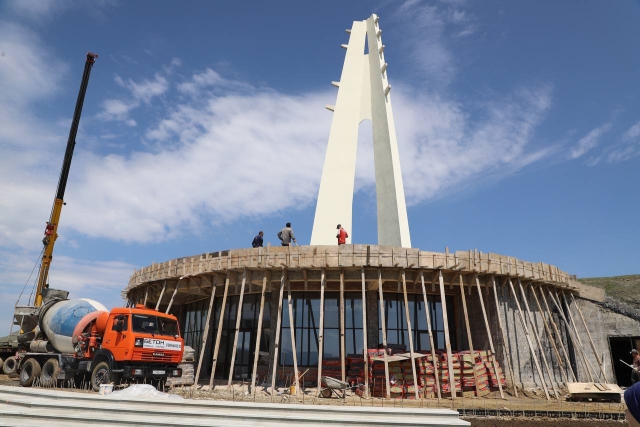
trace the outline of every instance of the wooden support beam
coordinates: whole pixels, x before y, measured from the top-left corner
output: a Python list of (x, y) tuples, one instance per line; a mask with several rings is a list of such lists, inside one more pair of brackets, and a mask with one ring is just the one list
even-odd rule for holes
[(365, 270), (363, 265), (361, 268), (362, 302), (362, 306), (363, 336), (363, 344), (364, 370), (365, 373), (364, 378), (365, 384), (365, 388), (364, 392), (365, 398), (369, 398), (369, 368), (368, 357), (367, 326), (367, 318), (366, 289)]
[(215, 373), (217, 362), (222, 332), (224, 318), (228, 293), (229, 284), (230, 280), (230, 273), (231, 272), (227, 271), (225, 279), (225, 283), (222, 302), (216, 337), (216, 341), (214, 347), (213, 357), (213, 361), (209, 385), (209, 390), (213, 393), (213, 388)]
[(243, 274), (239, 299), (239, 300), (236, 312), (236, 321), (234, 339), (232, 350), (232, 353), (230, 361), (230, 367), (227, 387), (228, 389), (232, 387), (234, 367), (235, 367), (235, 361), (237, 350), (237, 345), (239, 333), (240, 326), (242, 317), (243, 303), (243, 299), (247, 280), (247, 270), (246, 267), (243, 271)]
[(486, 330), (491, 352), (492, 352), (492, 366), (494, 371), (494, 375), (497, 380), (500, 395), (504, 400), (504, 394), (498, 373), (496, 362), (497, 356), (495, 350), (491, 331), (482, 294), (482, 291), (478, 277), (477, 273), (475, 276), (475, 280), (479, 298), (484, 320)]
[(571, 366), (569, 356), (562, 339), (562, 336), (556, 323), (553, 317), (552, 311), (549, 306), (543, 290), (541, 285), (539, 287), (540, 294), (542, 298), (552, 326), (558, 341), (559, 341), (561, 349), (565, 358), (566, 365), (565, 369), (569, 371), (574, 382), (578, 382), (577, 381), (575, 374)]
[(274, 396), (275, 392), (275, 386), (277, 367), (278, 355), (280, 351), (280, 341), (281, 329), (282, 315), (283, 297), (285, 281), (285, 270), (283, 267), (282, 271), (280, 284), (279, 297), (276, 328), (274, 332), (275, 336), (274, 353), (272, 370), (271, 395)]
[(577, 310), (582, 321), (588, 336), (592, 350), (597, 361), (599, 365), (601, 373), (605, 383), (608, 383), (602, 360), (600, 358), (596, 349), (591, 335), (584, 317), (573, 295), (574, 294), (570, 294), (572, 300)]
[(218, 279), (215, 275), (213, 281), (213, 286), (211, 292), (204, 330), (203, 335), (201, 348), (197, 366), (196, 373), (194, 381), (194, 389), (197, 387), (200, 376), (202, 364), (206, 350), (206, 346), (208, 338), (211, 317), (214, 305), (213, 306)]
[(145, 291), (143, 304), (145, 307), (146, 308), (147, 301), (148, 297), (148, 293), (150, 285), (151, 284), (147, 284), (145, 287)]
[(515, 397), (518, 397), (518, 393), (515, 381), (515, 377), (512, 363), (510, 353), (507, 336), (505, 329), (503, 325), (501, 316), (500, 311), (500, 307), (497, 290), (497, 285), (494, 276), (491, 276), (492, 285), (495, 302), (497, 318), (499, 327), (501, 334), (504, 352), (507, 363), (505, 364), (508, 368), (510, 372), (511, 380), (514, 391)]
[(340, 347), (341, 369), (341, 378), (343, 382), (346, 381), (346, 356), (345, 333), (345, 317), (344, 294), (344, 270), (340, 270), (340, 286), (339, 303), (340, 339)]
[[(573, 347), (580, 357), (579, 358), (582, 362), (585, 371), (589, 376), (593, 383), (593, 377), (590, 371), (588, 362), (585, 355), (579, 342), (579, 337), (576, 337), (575, 333), (572, 329), (570, 324), (559, 301), (559, 297), (557, 301), (550, 289), (548, 290), (548, 294), (551, 299), (553, 303), (556, 307), (561, 317), (565, 324), (566, 329), (571, 340)], [(576, 374), (577, 379), (579, 379), (579, 375)]]
[(322, 387), (321, 385), (323, 353), (323, 345), (324, 323), (324, 296), (326, 284), (326, 272), (325, 268), (321, 268), (320, 287), (320, 322), (319, 326), (318, 349), (318, 359), (317, 392), (318, 397)]
[(521, 324), (525, 334), (535, 366), (542, 384), (541, 384), (545, 393), (547, 400), (550, 400), (550, 398), (545, 380), (537, 357), (532, 343), (526, 321), (523, 314), (519, 301), (512, 282), (510, 278), (508, 278), (508, 281), (512, 296), (516, 304)]
[[(537, 329), (537, 325), (536, 325), (530, 309), (526, 295), (520, 279), (518, 277), (518, 284), (525, 307), (528, 316), (529, 322), (539, 349), (543, 363), (551, 384), (555, 397), (560, 401), (560, 396), (556, 388), (554, 377), (550, 368), (547, 361)], [(542, 377), (542, 381), (544, 384), (544, 377)]]
[(263, 277), (261, 295), (259, 314), (255, 348), (252, 375), (252, 394), (255, 394), (255, 389), (257, 373), (257, 367), (259, 359), (259, 354), (261, 338), (264, 308), (265, 300), (265, 296), (267, 285), (267, 270), (263, 270)]
[(166, 280), (165, 280), (160, 294), (156, 305), (155, 310), (158, 311), (166, 288)]
[(452, 399), (456, 399), (456, 393), (454, 373), (453, 368), (452, 353), (450, 341), (448, 322), (446, 299), (445, 292), (443, 275), (442, 274), (442, 269), (438, 270), (441, 301), (443, 320), (445, 340), (445, 344), (447, 355), (447, 359), (449, 374), (451, 391), (451, 395)]
[(404, 299), (406, 322), (407, 320), (407, 329), (409, 341), (410, 349), (410, 356), (412, 371), (414, 385), (415, 399), (418, 400), (419, 398), (419, 384), (420, 382), (417, 376), (415, 362), (414, 353), (413, 336), (412, 332), (411, 323), (410, 312), (408, 304), (408, 299), (406, 285), (406, 276), (405, 269), (402, 269), (401, 278), (402, 276), (402, 286)]
[(544, 329), (546, 333), (548, 341), (551, 343), (553, 351), (557, 361), (560, 368), (561, 374), (565, 385), (569, 382), (566, 374), (564, 362), (561, 357), (550, 329), (543, 310), (535, 291), (535, 289), (532, 284), (531, 288), (531, 292), (534, 298), (537, 307), (540, 313), (543, 323)]
[(294, 376), (296, 391), (296, 396), (300, 393), (299, 389), (297, 355), (297, 350), (295, 338), (295, 327), (293, 311), (293, 302), (291, 292), (291, 288), (289, 279), (287, 274), (286, 280), (288, 309), (290, 337), (292, 349), (294, 369)]
[[(567, 312), (566, 314), (573, 328), (581, 352), (591, 380), (593, 382), (595, 382), (595, 373), (592, 371), (590, 363), (588, 361), (584, 347), (578, 331), (571, 313), (570, 307), (563, 292), (561, 293), (564, 302), (567, 307)], [(555, 291), (557, 298), (557, 291), (553, 290)], [(557, 301), (560, 301), (559, 296)]]
[[(462, 275), (459, 275), (459, 284), (464, 317), (469, 347), (470, 352), (472, 359), (472, 366), (474, 379), (474, 383), (476, 388), (476, 395), (479, 396), (480, 385), (478, 379), (477, 373), (475, 367), (475, 354), (472, 337), (468, 313), (464, 286), (463, 279)], [(461, 365), (464, 363), (461, 361)], [(452, 378), (451, 375), (450, 373), (450, 378)]]
[(439, 362), (436, 355), (434, 342), (431, 323), (430, 308), (427, 297), (426, 291), (423, 271), (420, 271), (419, 275), (420, 277), (424, 302), (426, 321), (428, 332), (432, 359), (432, 363), (434, 368), (435, 381), (437, 390), (438, 401), (441, 399), (441, 393), (439, 380), (438, 367)]
[(382, 332), (384, 355), (385, 377), (386, 383), (386, 397), (390, 399), (390, 381), (388, 359), (387, 346), (386, 323), (383, 290), (382, 273), (380, 267), (378, 270), (378, 289), (379, 295), (380, 313), (379, 315), (381, 320)]
[(180, 283), (184, 277), (180, 277), (177, 283), (171, 298), (166, 310), (165, 313), (168, 314), (171, 308), (175, 297), (178, 291), (178, 289), (180, 285)]

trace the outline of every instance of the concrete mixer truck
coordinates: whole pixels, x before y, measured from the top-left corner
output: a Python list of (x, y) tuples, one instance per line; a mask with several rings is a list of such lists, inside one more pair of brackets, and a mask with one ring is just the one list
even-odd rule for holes
[(100, 303), (87, 299), (67, 299), (68, 292), (49, 288), (48, 277), (65, 192), (82, 108), (91, 70), (98, 55), (88, 53), (55, 197), (50, 218), (45, 227), (42, 256), (33, 305), (20, 306), (16, 302), (13, 325), (19, 326), (19, 332), (0, 342), (0, 355), (15, 354), (5, 359), (2, 367), (6, 374), (19, 376), (21, 386), (27, 387), (35, 385), (54, 386), (62, 381), (86, 379), (97, 392), (102, 384), (135, 381), (163, 385), (167, 377), (182, 375), (178, 365), (182, 358), (183, 346), (177, 320), (174, 316), (138, 305), (108, 310)]

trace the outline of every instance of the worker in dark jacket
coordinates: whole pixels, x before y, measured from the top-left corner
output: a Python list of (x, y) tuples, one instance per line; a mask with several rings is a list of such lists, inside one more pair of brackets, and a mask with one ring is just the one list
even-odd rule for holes
[(625, 391), (624, 396), (624, 400), (627, 407), (626, 414), (626, 421), (630, 427), (640, 427), (640, 384), (634, 384)]
[(263, 235), (264, 235), (263, 231), (259, 231), (258, 235), (254, 237), (253, 241), (252, 242), (252, 247), (255, 248), (259, 247), (263, 247)]
[(632, 356), (633, 360), (632, 364), (633, 366), (631, 376), (632, 385), (637, 383), (640, 382), (640, 356), (637, 350), (633, 349), (630, 353)]
[(338, 233), (336, 237), (338, 240), (338, 245), (342, 245), (346, 244), (346, 238), (348, 238), (349, 237), (347, 231), (339, 224), (337, 225)]

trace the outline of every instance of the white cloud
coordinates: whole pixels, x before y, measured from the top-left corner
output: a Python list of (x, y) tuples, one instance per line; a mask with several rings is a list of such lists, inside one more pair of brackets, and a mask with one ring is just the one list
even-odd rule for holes
[(7, 0), (5, 5), (9, 11), (10, 10), (19, 15), (34, 19), (40, 19), (49, 17), (55, 13), (63, 10), (69, 7), (71, 3), (69, 0)]
[(621, 140), (607, 149), (602, 157), (605, 157), (607, 163), (611, 164), (626, 161), (636, 157), (640, 155), (640, 122), (637, 122), (628, 129), (622, 136)]
[(636, 123), (626, 131), (622, 138), (625, 140), (629, 140), (640, 137), (640, 121)]
[(570, 151), (569, 158), (571, 159), (575, 159), (580, 157), (597, 146), (601, 137), (611, 128), (611, 122), (608, 122), (592, 130), (585, 136), (580, 139), (577, 143)]

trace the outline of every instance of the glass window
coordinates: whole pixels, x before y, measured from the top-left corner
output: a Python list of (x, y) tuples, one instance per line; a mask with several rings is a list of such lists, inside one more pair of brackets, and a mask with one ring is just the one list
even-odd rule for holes
[(170, 336), (172, 337), (178, 334), (178, 326), (176, 321), (172, 319), (160, 316), (133, 314), (132, 324), (134, 332), (143, 333), (149, 333), (153, 335)]

